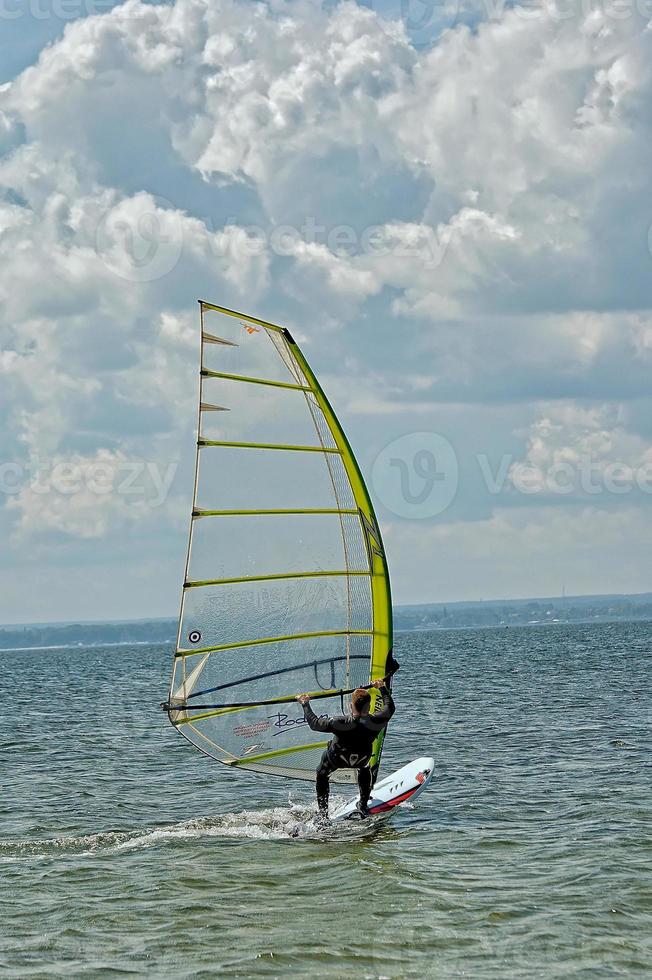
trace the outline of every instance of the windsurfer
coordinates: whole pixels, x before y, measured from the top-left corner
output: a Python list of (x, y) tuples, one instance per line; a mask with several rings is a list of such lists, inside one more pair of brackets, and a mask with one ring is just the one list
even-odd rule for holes
[(374, 681), (370, 686), (379, 690), (381, 704), (370, 714), (371, 696), (368, 689), (358, 687), (351, 696), (351, 709), (349, 714), (331, 717), (327, 716), (317, 716), (310, 706), (310, 696), (306, 694), (298, 695), (296, 700), (302, 704), (306, 721), (313, 731), (329, 733), (335, 736), (323, 754), (316, 775), (316, 790), (319, 813), (322, 818), (328, 819), (329, 777), (335, 769), (347, 768), (356, 769), (360, 797), (357, 807), (362, 817), (368, 814), (367, 807), (371, 792), (373, 776), (370, 764), (374, 742), (386, 727), (395, 712), (395, 707), (386, 678)]

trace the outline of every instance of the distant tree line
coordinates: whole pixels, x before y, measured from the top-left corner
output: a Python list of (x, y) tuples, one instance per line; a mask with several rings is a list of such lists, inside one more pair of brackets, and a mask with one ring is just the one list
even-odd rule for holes
[(175, 642), (177, 623), (171, 619), (132, 622), (35, 625), (0, 628), (0, 649), (22, 649), (49, 646), (92, 646), (119, 643), (158, 642)]
[[(604, 621), (652, 620), (652, 593), (637, 595), (572, 597), (565, 598), (443, 603), (403, 606), (394, 608), (394, 625), (397, 630), (423, 630), (447, 628), (517, 626), (535, 624)], [(0, 627), (0, 649), (23, 649), (53, 646), (95, 646), (119, 643), (175, 643), (178, 621), (171, 619), (99, 623), (69, 623)]]
[(565, 623), (599, 621), (619, 621), (652, 619), (652, 594), (636, 596), (600, 596), (551, 599), (540, 599), (493, 601), (470, 603), (433, 604), (414, 606), (401, 606), (394, 610), (394, 628), (404, 630), (541, 624), (559, 622)]

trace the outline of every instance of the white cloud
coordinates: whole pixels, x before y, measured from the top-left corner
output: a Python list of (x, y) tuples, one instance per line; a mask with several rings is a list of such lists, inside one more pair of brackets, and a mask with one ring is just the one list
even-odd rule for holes
[(545, 412), (529, 427), (525, 457), (511, 465), (509, 476), (512, 484), (523, 492), (542, 493), (548, 492), (566, 495), (621, 494), (630, 493), (637, 488), (652, 494), (652, 446), (640, 436), (625, 430), (623, 409), (614, 405), (582, 406), (572, 403), (556, 403), (546, 407)]
[[(8, 508), (20, 515), (15, 531), (15, 543), (20, 548), (26, 538), (50, 535), (53, 531), (83, 539), (99, 539), (110, 533), (123, 532), (131, 525), (149, 523), (158, 508), (169, 504), (168, 493), (176, 472), (176, 462), (164, 468), (157, 462), (129, 457), (121, 451), (115, 452), (100, 449), (93, 455), (70, 454), (49, 456), (42, 466), (34, 457), (30, 470), (22, 476), (8, 500)], [(166, 506), (163, 515), (170, 522), (174, 517), (174, 507)]]

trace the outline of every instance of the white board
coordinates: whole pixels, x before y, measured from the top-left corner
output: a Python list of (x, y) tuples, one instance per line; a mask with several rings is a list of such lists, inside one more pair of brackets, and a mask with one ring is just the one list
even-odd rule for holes
[[(387, 815), (403, 803), (408, 801), (412, 802), (422, 793), (432, 778), (434, 767), (434, 759), (427, 757), (421, 757), (404, 766), (375, 784), (368, 804), (369, 816)], [(345, 820), (357, 814), (356, 805), (359, 799), (358, 795), (335, 811), (330, 820), (335, 821)]]

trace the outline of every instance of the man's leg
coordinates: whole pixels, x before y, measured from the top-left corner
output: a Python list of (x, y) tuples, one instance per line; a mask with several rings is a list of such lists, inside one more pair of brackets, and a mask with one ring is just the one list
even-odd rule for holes
[(366, 810), (371, 793), (372, 783), (372, 772), (368, 765), (358, 768), (357, 774), (357, 778), (360, 796), (359, 807), (362, 811)]
[(329, 779), (330, 775), (337, 767), (329, 754), (327, 749), (323, 754), (316, 775), (316, 792), (319, 811), (321, 816), (328, 817), (329, 785)]

